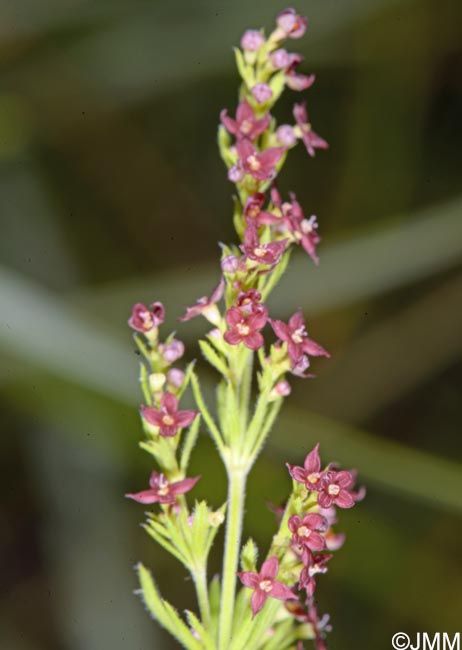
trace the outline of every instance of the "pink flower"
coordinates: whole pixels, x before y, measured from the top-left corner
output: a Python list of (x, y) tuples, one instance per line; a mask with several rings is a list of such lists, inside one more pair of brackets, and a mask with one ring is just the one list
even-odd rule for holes
[(141, 408), (143, 417), (150, 425), (158, 426), (160, 435), (166, 437), (171, 437), (175, 435), (179, 429), (189, 426), (193, 422), (199, 411), (191, 410), (186, 410), (182, 411), (178, 410), (178, 399), (172, 394), (167, 392), (162, 395), (159, 409), (143, 406)]
[(307, 19), (301, 16), (292, 8), (288, 8), (280, 13), (277, 17), (276, 22), (280, 30), (284, 33), (286, 37), (296, 39), (300, 38), (305, 34), (307, 26)]
[(352, 508), (355, 504), (355, 499), (349, 488), (353, 486), (354, 482), (354, 477), (353, 473), (345, 470), (337, 472), (332, 470), (329, 470), (323, 473), (319, 483), (318, 492), (318, 503), (323, 508), (328, 508), (333, 504), (343, 508)]
[(275, 598), (279, 600), (298, 599), (289, 587), (281, 582), (275, 580), (279, 569), (279, 564), (276, 556), (272, 556), (262, 564), (260, 573), (250, 572), (240, 572), (237, 574), (243, 584), (248, 587), (254, 590), (251, 600), (251, 606), (253, 617), (262, 609), (268, 597)]
[(239, 260), (237, 256), (233, 255), (228, 255), (221, 260), (221, 268), (224, 273), (228, 273), (232, 274), (236, 273), (239, 268)]
[(292, 466), (286, 462), (290, 475), (297, 482), (304, 484), (307, 490), (318, 490), (322, 473), (321, 470), (321, 461), (319, 453), (319, 443), (317, 443), (313, 449), (309, 452), (304, 461), (304, 467), (296, 466)]
[(312, 551), (320, 551), (326, 549), (326, 541), (320, 532), (326, 532), (328, 525), (326, 519), (318, 513), (310, 513), (301, 518), (296, 515), (292, 515), (288, 521), (289, 530), (293, 533), (292, 541), (305, 547)]
[(159, 326), (164, 322), (165, 312), (163, 304), (159, 302), (155, 302), (148, 307), (141, 303), (137, 303), (133, 308), (131, 317), (128, 321), (129, 326), (133, 329), (140, 332), (148, 332)]
[(258, 180), (265, 180), (273, 178), (276, 173), (276, 166), (285, 151), (284, 147), (279, 147), (269, 148), (259, 153), (248, 139), (242, 139), (237, 142), (236, 147), (240, 161), (245, 172)]
[(271, 118), (268, 112), (262, 119), (257, 119), (253, 110), (248, 102), (244, 100), (238, 106), (235, 119), (228, 117), (226, 109), (222, 110), (220, 117), (223, 124), (228, 131), (238, 139), (246, 137), (253, 140), (264, 132), (268, 128)]
[(259, 50), (265, 42), (265, 39), (260, 31), (256, 30), (246, 30), (241, 38), (240, 44), (242, 49), (249, 52), (255, 52)]
[(262, 210), (262, 207), (266, 199), (265, 194), (258, 192), (251, 195), (246, 201), (244, 208), (244, 217), (249, 224), (253, 220), (257, 227), (261, 226), (261, 225), (274, 223), (276, 217), (270, 213)]
[[(190, 320), (190, 319), (199, 315), (204, 315), (207, 319), (215, 309), (212, 309), (215, 305), (223, 296), (225, 285), (224, 279), (222, 277), (219, 283), (209, 298), (204, 296), (197, 300), (196, 304), (190, 307), (186, 307), (186, 312), (184, 316), (178, 319), (183, 322)], [(215, 314), (211, 315), (214, 319)], [(214, 323), (214, 320), (210, 321)]]
[(309, 75), (305, 75), (297, 73), (292, 67), (287, 73), (285, 79), (287, 87), (295, 91), (302, 91), (307, 89), (311, 87), (316, 79), (314, 74)]
[(245, 229), (243, 246), (241, 244), (241, 249), (248, 259), (261, 264), (274, 266), (279, 260), (286, 247), (287, 239), (286, 239), (265, 244), (261, 244), (259, 240), (257, 229), (254, 223), (250, 222)]
[[(272, 99), (273, 93), (270, 87), (265, 83), (259, 83), (252, 87), (251, 91), (252, 95), (258, 104), (263, 104)], [(269, 124), (269, 118), (268, 121)]]
[(303, 57), (299, 54), (295, 53), (288, 53), (285, 49), (281, 48), (274, 51), (271, 56), (271, 62), (274, 68), (284, 70), (288, 70), (292, 69), (303, 61)]
[(301, 310), (298, 310), (289, 320), (287, 324), (279, 320), (270, 320), (270, 323), (275, 333), (280, 340), (287, 343), (288, 355), (291, 361), (292, 370), (296, 369), (305, 356), (323, 356), (330, 357), (329, 353), (320, 345), (308, 337), (303, 316)]
[(224, 340), (231, 345), (237, 345), (242, 342), (248, 348), (252, 350), (257, 350), (263, 345), (264, 340), (260, 330), (265, 326), (268, 319), (268, 313), (267, 309), (264, 305), (258, 304), (250, 311), (244, 310), (237, 306), (229, 308), (226, 313), (226, 321), (229, 329), (224, 333)]
[(191, 490), (200, 478), (200, 476), (192, 478), (187, 478), (176, 482), (170, 483), (163, 474), (153, 471), (150, 477), (149, 484), (151, 489), (131, 494), (126, 494), (125, 496), (143, 504), (161, 503), (162, 504), (171, 504), (175, 502), (177, 495), (186, 493)]
[(289, 233), (293, 238), (296, 244), (301, 244), (304, 249), (309, 255), (315, 264), (319, 263), (316, 247), (319, 243), (321, 239), (317, 231), (318, 227), (316, 216), (312, 215), (309, 219), (305, 219), (301, 206), (298, 202), (294, 193), (290, 194), (291, 201), (283, 203), (279, 192), (274, 186), (271, 190), (271, 199), (275, 207), (280, 213), (280, 218), (267, 212), (264, 223), (271, 223), (277, 226), (278, 231)]
[(306, 564), (301, 572), (299, 582), (299, 588), (306, 590), (308, 596), (313, 596), (316, 586), (315, 576), (319, 574), (325, 574), (328, 570), (326, 564), (330, 561), (333, 556), (330, 554), (315, 554), (317, 555), (309, 554), (309, 560)]
[(313, 131), (309, 122), (305, 104), (301, 103), (302, 104), (295, 104), (293, 111), (294, 117), (301, 131), (304, 144), (310, 156), (315, 156), (315, 149), (328, 149), (328, 143)]
[(261, 296), (260, 292), (255, 289), (251, 289), (244, 291), (240, 291), (237, 298), (236, 302), (236, 306), (240, 308), (242, 314), (250, 314), (255, 311), (256, 306), (261, 302)]
[(289, 383), (285, 380), (281, 380), (275, 385), (273, 390), (276, 395), (280, 397), (285, 397), (291, 394), (291, 387)]

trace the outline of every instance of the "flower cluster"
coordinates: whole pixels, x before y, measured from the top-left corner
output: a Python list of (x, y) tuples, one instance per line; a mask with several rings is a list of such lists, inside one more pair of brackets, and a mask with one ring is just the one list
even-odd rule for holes
[[(253, 617), (260, 611), (268, 598), (273, 598), (286, 601), (287, 613), (297, 621), (304, 621), (310, 624), (309, 628), (317, 650), (325, 649), (325, 633), (329, 630), (328, 617), (318, 618), (314, 597), (317, 576), (328, 571), (327, 565), (333, 557), (332, 553), (343, 545), (345, 536), (334, 532), (333, 526), (337, 522), (336, 507), (349, 508), (364, 497), (364, 487), (353, 493), (354, 471), (333, 471), (330, 466), (322, 469), (318, 443), (306, 457), (303, 467), (287, 465), (290, 474), (294, 481), (292, 496), (283, 508), (274, 508), (280, 524), (279, 532), (274, 541), (269, 553), (277, 553), (264, 562), (260, 572), (246, 571), (237, 573), (243, 585), (254, 590), (251, 603)], [(280, 580), (274, 580), (279, 574)]]
[[(144, 526), (149, 535), (184, 565), (194, 579), (200, 616), (186, 611), (186, 621), (162, 598), (148, 571), (140, 564), (138, 568), (142, 596), (151, 613), (186, 649), (237, 650), (242, 647), (285, 650), (301, 650), (305, 640), (313, 640), (316, 650), (325, 650), (329, 617), (319, 617), (314, 599), (317, 577), (326, 572), (333, 552), (341, 547), (345, 536), (334, 531), (338, 508), (350, 508), (364, 496), (364, 490), (354, 491), (355, 473), (321, 465), (318, 444), (306, 457), (303, 466), (288, 465), (293, 490), (284, 508), (275, 509), (279, 526), (266, 557), (257, 571), (257, 548), (251, 539), (240, 549), (247, 477), (270, 432), (284, 399), (292, 392), (288, 373), (300, 378), (313, 377), (308, 371), (312, 358), (330, 356), (326, 349), (310, 337), (300, 308), (286, 322), (271, 314), (266, 301), (287, 267), (292, 250), (299, 246), (317, 266), (320, 238), (316, 215), (306, 216), (294, 192), (283, 199), (275, 181), (291, 149), (301, 140), (310, 157), (329, 145), (312, 129), (304, 101), (293, 104), (293, 124), (278, 124), (273, 109), (283, 90), (298, 91), (310, 89), (316, 78), (298, 71), (304, 57), (283, 48), (285, 41), (303, 37), (309, 23), (291, 7), (277, 15), (275, 28), (267, 37), (263, 30), (246, 30), (235, 51), (237, 67), (242, 80), (237, 108), (221, 110), (218, 136), (219, 150), (235, 189), (234, 224), (239, 242), (229, 245), (221, 244), (221, 276), (215, 289), (186, 308), (181, 323), (201, 315), (213, 328), (197, 343), (204, 358), (219, 374), (215, 409), (209, 409), (210, 390), (204, 395), (193, 361), (183, 369), (177, 365), (186, 349), (174, 332), (163, 341), (158, 337), (166, 314), (161, 302), (135, 304), (129, 323), (142, 359), (140, 379), (144, 397), (141, 414), (145, 437), (140, 446), (153, 457), (158, 467), (150, 475), (149, 488), (126, 496), (142, 504), (155, 505)], [(196, 486), (200, 476), (188, 477), (189, 462), (202, 422), (206, 425), (227, 472), (228, 502), (216, 510), (201, 500), (190, 510), (186, 494)], [(219, 526), (227, 521), (221, 577), (207, 582), (208, 555)], [(179, 407), (189, 389), (196, 408)], [(255, 408), (251, 407), (254, 387), (257, 393)], [(239, 579), (243, 586), (237, 596), (236, 592)]]

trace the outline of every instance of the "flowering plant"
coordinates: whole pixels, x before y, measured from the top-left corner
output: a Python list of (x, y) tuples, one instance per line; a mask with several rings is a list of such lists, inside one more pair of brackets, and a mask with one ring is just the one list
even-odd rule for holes
[[(308, 21), (289, 8), (278, 15), (275, 30), (266, 38), (263, 31), (247, 30), (234, 54), (242, 81), (235, 118), (223, 109), (218, 136), (219, 148), (231, 182), (235, 184), (234, 222), (240, 245), (222, 245), (221, 278), (214, 292), (187, 308), (181, 322), (201, 315), (214, 326), (198, 344), (206, 361), (220, 374), (215, 415), (206, 404), (193, 361), (183, 371), (175, 364), (184, 354), (184, 345), (172, 335), (162, 342), (158, 335), (165, 316), (162, 303), (136, 304), (129, 322), (143, 359), (140, 376), (145, 403), (140, 409), (145, 437), (140, 446), (155, 458), (159, 471), (152, 472), (147, 489), (126, 496), (142, 504), (157, 504), (144, 525), (148, 534), (182, 563), (194, 579), (199, 612), (186, 611), (186, 620), (162, 597), (146, 567), (137, 565), (141, 597), (152, 616), (188, 650), (303, 649), (305, 640), (312, 640), (317, 650), (326, 648), (327, 616), (319, 617), (314, 597), (318, 575), (325, 573), (333, 552), (341, 546), (345, 536), (335, 533), (336, 508), (351, 508), (363, 493), (354, 491), (355, 473), (321, 463), (318, 444), (306, 456), (303, 466), (287, 466), (293, 489), (284, 507), (274, 509), (279, 525), (263, 563), (257, 563), (257, 546), (251, 538), (241, 547), (246, 480), (290, 389), (287, 376), (309, 377), (310, 357), (329, 356), (328, 351), (308, 336), (302, 311), (296, 311), (287, 322), (271, 318), (265, 302), (286, 269), (293, 245), (301, 245), (316, 265), (319, 240), (316, 216), (306, 217), (294, 194), (284, 201), (274, 182), (290, 150), (301, 140), (310, 156), (329, 145), (311, 129), (304, 103), (294, 104), (294, 125), (278, 125), (271, 112), (285, 87), (298, 91), (311, 87), (315, 78), (296, 71), (303, 58), (282, 48), (283, 41), (303, 36)], [(228, 501), (216, 510), (201, 500), (191, 510), (185, 495), (192, 490), (200, 477), (187, 477), (190, 457), (203, 421), (213, 439), (228, 474)], [(221, 576), (207, 581), (208, 555), (220, 525), (227, 525)], [(190, 386), (198, 410), (182, 410), (178, 403)], [(277, 340), (266, 347), (262, 332), (269, 324)], [(254, 408), (252, 402), (254, 383), (258, 391)]]

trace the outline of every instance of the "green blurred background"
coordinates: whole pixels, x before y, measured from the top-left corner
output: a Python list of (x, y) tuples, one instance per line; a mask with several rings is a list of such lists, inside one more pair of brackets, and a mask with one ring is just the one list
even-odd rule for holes
[[(0, 352), (1, 448), (0, 647), (6, 650), (136, 650), (174, 648), (131, 593), (136, 586), (132, 566), (139, 558), (152, 568), (164, 594), (182, 607), (193, 605), (192, 587), (181, 567), (153, 545), (140, 528), (144, 508), (123, 499), (124, 492), (143, 488), (152, 465), (140, 450), (138, 362), (126, 323), (133, 302), (160, 299), (167, 304), (170, 325), (188, 345), (188, 359), (198, 356), (195, 337), (206, 330), (205, 322), (176, 323), (183, 307), (210, 291), (217, 279), (218, 241), (232, 241), (231, 187), (217, 153), (215, 138), (219, 110), (235, 107), (237, 78), (231, 48), (246, 27), (270, 26), (282, 3), (265, 1), (181, 0), (4, 0), (0, 5)], [(320, 608), (333, 614), (332, 650), (388, 649), (393, 632), (456, 632), (462, 609), (460, 582), (461, 510), (460, 437), (460, 256), (462, 239), (460, 173), (462, 87), (461, 12), (458, 0), (314, 0), (295, 5), (311, 19), (308, 35), (292, 47), (307, 56), (302, 71), (317, 73), (317, 83), (306, 95), (314, 127), (332, 146), (312, 161), (300, 147), (290, 156), (281, 179), (282, 190), (294, 189), (308, 212), (318, 214), (323, 239), (319, 269), (300, 252), (271, 302), (272, 313), (284, 318), (302, 305), (311, 335), (331, 350), (334, 359), (315, 362), (316, 381), (294, 380), (292, 393), (249, 485), (246, 530), (265, 550), (275, 526), (263, 499), (281, 503), (290, 488), (284, 461), (299, 462), (318, 439), (324, 456), (357, 468), (369, 498), (340, 519), (348, 541), (319, 585)], [(225, 477), (205, 436), (194, 455), (193, 470), (204, 475), (195, 492), (218, 506), (225, 498)], [(288, 92), (277, 111), (287, 121), (296, 94)], [(215, 376), (201, 364), (208, 383)], [(212, 560), (212, 572), (218, 568), (219, 554)]]

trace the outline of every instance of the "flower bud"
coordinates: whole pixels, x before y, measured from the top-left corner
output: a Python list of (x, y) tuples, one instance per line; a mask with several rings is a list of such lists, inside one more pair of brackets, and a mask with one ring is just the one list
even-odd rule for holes
[(180, 388), (182, 385), (185, 377), (185, 373), (181, 370), (176, 368), (173, 368), (168, 371), (167, 376), (167, 382), (172, 385), (176, 388)]
[(281, 125), (276, 131), (276, 136), (279, 143), (286, 147), (290, 147), (294, 145), (297, 141), (297, 137), (292, 126), (288, 125)]
[(236, 183), (241, 182), (244, 176), (244, 172), (241, 166), (237, 165), (232, 166), (228, 171), (228, 179), (232, 182)]
[(149, 375), (149, 385), (152, 393), (157, 393), (161, 391), (164, 385), (166, 380), (166, 376), (162, 373), (153, 373)]
[(223, 272), (230, 273), (234, 273), (238, 270), (239, 262), (238, 258), (234, 255), (228, 255), (221, 260), (221, 267)]
[(268, 84), (262, 83), (257, 83), (251, 90), (252, 94), (255, 100), (260, 104), (264, 104), (272, 98), (273, 94), (271, 89)]
[(260, 31), (256, 30), (248, 30), (242, 35), (240, 43), (242, 49), (248, 52), (255, 52), (259, 50), (265, 42), (265, 39)]
[(185, 350), (184, 345), (180, 340), (172, 339), (170, 343), (166, 345), (164, 344), (159, 346), (159, 350), (165, 360), (169, 363), (173, 363), (183, 356)]

